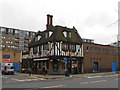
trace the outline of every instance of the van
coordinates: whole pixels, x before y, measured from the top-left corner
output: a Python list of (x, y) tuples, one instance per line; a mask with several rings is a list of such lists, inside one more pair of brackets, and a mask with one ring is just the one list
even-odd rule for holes
[(14, 75), (14, 70), (13, 63), (2, 63), (2, 75), (9, 74), (10, 75)]

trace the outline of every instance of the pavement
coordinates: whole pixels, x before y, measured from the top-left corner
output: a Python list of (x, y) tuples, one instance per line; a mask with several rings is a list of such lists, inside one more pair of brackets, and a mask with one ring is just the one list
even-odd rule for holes
[(16, 73), (16, 75), (23, 75), (24, 77), (24, 75), (29, 77), (30, 78), (37, 78), (35, 79), (39, 78), (48, 79), (53, 79), (66, 78), (84, 78), (92, 76), (93, 77), (99, 77), (100, 75), (104, 76), (102, 75), (111, 75), (118, 76), (118, 73), (108, 72), (102, 72), (98, 73), (91, 73), (79, 74), (75, 74), (71, 75), (68, 77), (67, 77), (64, 75), (44, 75), (46, 76), (39, 74), (32, 74), (30, 77), (29, 74), (21, 73)]

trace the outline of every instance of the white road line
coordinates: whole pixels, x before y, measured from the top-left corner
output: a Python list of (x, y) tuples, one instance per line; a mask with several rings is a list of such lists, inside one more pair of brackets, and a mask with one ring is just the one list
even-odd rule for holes
[(109, 77), (116, 76), (118, 75), (109, 75), (107, 76), (103, 76), (105, 77)]
[(11, 78), (13, 80), (17, 80), (19, 79)]
[(41, 78), (38, 79), (41, 80), (45, 80), (47, 79)]
[(82, 84), (87, 84), (89, 82), (81, 82), (83, 83), (79, 83)]
[(20, 82), (31, 81), (44, 80), (46, 80), (41, 78), (39, 79), (23, 79), (25, 80), (20, 79), (10, 78), (13, 80), (19, 81)]
[(27, 81), (25, 80), (15, 80), (21, 82)]
[(58, 86), (53, 86), (41, 87), (44, 88), (53, 88), (62, 87), (66, 85), (56, 85)]
[(120, 78), (118, 78), (114, 80), (119, 80)]
[(92, 76), (90, 77), (90, 76), (86, 78), (94, 78), (103, 77), (101, 76)]
[(39, 80), (37, 79), (31, 79), (34, 81)]
[(24, 81), (32, 81), (32, 79), (27, 79)]
[(2, 78), (7, 78), (9, 77), (2, 76)]
[(103, 82), (107, 80), (101, 80), (99, 81), (93, 81), (89, 83), (92, 83)]

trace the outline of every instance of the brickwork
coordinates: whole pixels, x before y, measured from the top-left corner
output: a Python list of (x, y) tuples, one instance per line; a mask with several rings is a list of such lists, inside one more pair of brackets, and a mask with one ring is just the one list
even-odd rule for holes
[(111, 67), (112, 61), (116, 61), (118, 64), (117, 51), (117, 47), (110, 46), (108, 45), (104, 45), (92, 43), (83, 43), (84, 49), (84, 58), (83, 62), (84, 60), (83, 64), (84, 68), (84, 72), (92, 72), (93, 70), (93, 64), (94, 62), (98, 62), (99, 70), (100, 71), (111, 71), (112, 65)]

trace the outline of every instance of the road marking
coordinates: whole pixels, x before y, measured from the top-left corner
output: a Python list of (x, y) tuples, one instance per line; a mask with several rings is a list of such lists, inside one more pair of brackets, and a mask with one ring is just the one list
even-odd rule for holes
[(17, 80), (19, 79), (11, 78), (13, 80)]
[(58, 86), (53, 86), (41, 87), (44, 88), (54, 88), (66, 86), (67, 85), (56, 85)]
[(109, 77), (116, 76), (118, 75), (108, 75), (106, 76), (103, 77)]
[(87, 84), (89, 82), (81, 82), (83, 83), (79, 83), (82, 84)]
[(9, 77), (2, 76), (2, 78), (7, 78)]
[(86, 78), (94, 78), (103, 77), (101, 76), (94, 76), (90, 77), (90, 76)]
[(13, 80), (19, 81), (19, 82), (32, 81), (43, 80), (47, 80), (43, 78), (35, 79), (26, 79), (22, 80), (24, 79), (20, 79), (10, 78)]
[(38, 79), (41, 80), (45, 80), (47, 79), (41, 78)]
[(23, 82), (26, 80), (17, 80), (15, 81)]
[(114, 80), (119, 80), (120, 78), (118, 78)]
[(39, 80), (37, 79), (31, 79), (34, 81)]
[(32, 79), (27, 79), (24, 81), (32, 81)]
[(99, 81), (93, 81), (89, 83), (92, 83), (103, 82), (107, 80), (101, 80)]

